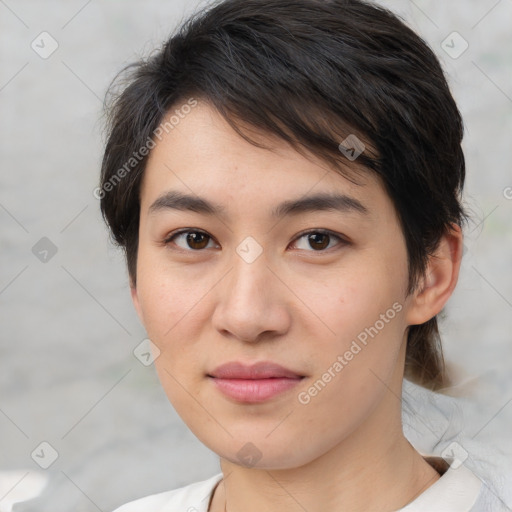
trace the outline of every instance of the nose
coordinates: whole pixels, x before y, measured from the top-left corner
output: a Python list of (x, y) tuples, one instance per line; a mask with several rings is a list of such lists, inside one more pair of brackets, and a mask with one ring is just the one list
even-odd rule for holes
[(286, 304), (286, 288), (276, 276), (274, 270), (269, 268), (267, 260), (263, 254), (254, 261), (248, 262), (235, 253), (231, 261), (232, 269), (215, 289), (217, 294), (214, 313), (212, 317), (213, 326), (223, 335), (238, 339), (245, 342), (255, 342), (285, 334), (290, 326), (290, 316)]

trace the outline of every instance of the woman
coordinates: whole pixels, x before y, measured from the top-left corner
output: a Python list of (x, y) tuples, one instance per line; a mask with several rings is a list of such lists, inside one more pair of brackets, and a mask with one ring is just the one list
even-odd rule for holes
[(123, 505), (117, 512), (158, 510), (215, 512), (296, 511), (484, 511), (490, 502), (486, 487), (463, 463), (463, 447), (454, 445), (445, 457), (419, 453), (403, 435), (401, 394), (404, 377), (433, 390), (447, 384), (436, 319), (456, 286), (462, 252), (462, 225), (467, 217), (460, 202), (466, 169), (462, 149), (462, 121), (436, 57), (423, 41), (388, 10), (359, 0), (226, 0), (188, 20), (157, 54), (133, 68), (128, 85), (113, 103), (98, 195), (114, 240), (125, 249), (134, 305), (149, 335), (158, 374), (172, 405), (195, 435), (220, 457), (221, 472), (210, 479)]

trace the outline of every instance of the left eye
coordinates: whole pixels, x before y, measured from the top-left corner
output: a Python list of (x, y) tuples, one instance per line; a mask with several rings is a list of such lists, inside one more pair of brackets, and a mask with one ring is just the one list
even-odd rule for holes
[[(347, 243), (342, 238), (329, 231), (319, 230), (311, 231), (301, 234), (296, 240), (300, 241), (301, 239), (305, 239), (307, 244), (317, 252), (325, 250), (326, 248), (330, 248), (330, 242), (333, 238), (342, 243), (340, 244)], [(297, 247), (300, 249), (310, 250), (305, 247)]]
[[(199, 251), (208, 248), (209, 241), (213, 241), (213, 238), (205, 232), (196, 230), (183, 230), (170, 235), (165, 239), (164, 244), (168, 245), (172, 242), (176, 244), (180, 249)], [(324, 230), (313, 230), (301, 234), (295, 240), (294, 245), (298, 245), (298, 241), (305, 239), (303, 247), (296, 247), (303, 250), (310, 250), (304, 245), (308, 244), (316, 253), (332, 247), (331, 243), (333, 239), (337, 240), (339, 245), (348, 244), (344, 239), (330, 231)], [(184, 240), (185, 247), (175, 242), (180, 239)]]

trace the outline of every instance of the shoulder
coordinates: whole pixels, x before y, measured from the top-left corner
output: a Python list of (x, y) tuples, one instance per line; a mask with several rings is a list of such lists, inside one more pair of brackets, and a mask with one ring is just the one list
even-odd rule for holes
[(186, 486), (173, 490), (152, 495), (130, 502), (114, 510), (113, 512), (146, 512), (150, 510), (153, 512), (207, 512), (208, 504), (213, 491), (218, 482), (223, 478), (222, 473), (218, 473), (208, 479), (190, 484)]

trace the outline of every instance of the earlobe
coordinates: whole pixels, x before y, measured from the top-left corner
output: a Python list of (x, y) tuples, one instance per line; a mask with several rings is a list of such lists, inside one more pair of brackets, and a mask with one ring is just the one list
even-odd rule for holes
[(417, 325), (427, 322), (441, 311), (453, 292), (457, 283), (461, 262), (463, 243), (463, 235), (460, 226), (452, 224), (450, 230), (443, 235), (434, 254), (430, 256), (426, 272), (419, 287), (413, 294), (411, 305), (407, 313), (407, 325)]

